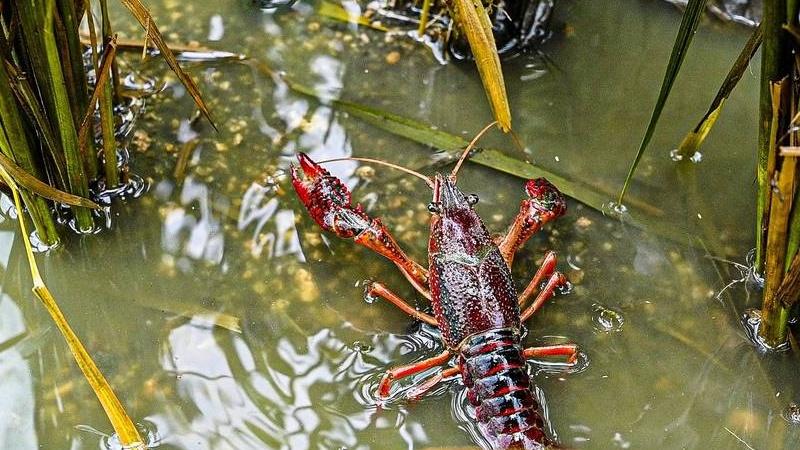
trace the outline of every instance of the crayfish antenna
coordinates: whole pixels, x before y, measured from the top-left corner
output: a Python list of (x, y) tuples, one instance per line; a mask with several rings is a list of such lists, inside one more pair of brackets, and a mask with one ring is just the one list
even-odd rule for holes
[(458, 161), (452, 171), (450, 175), (451, 179), (455, 180), (458, 172), (460, 168), (464, 162), (468, 157), (470, 152), (475, 146), (479, 139), (483, 137), (492, 127), (498, 125), (498, 121), (493, 121), (484, 127), (472, 140), (462, 153)]
[(421, 179), (432, 189), (434, 184), (431, 178), (413, 170), (399, 165), (376, 159), (359, 157), (345, 157), (343, 158), (338, 158), (321, 161), (318, 162), (318, 164), (341, 161), (359, 161), (377, 164), (389, 167), (406, 173)]

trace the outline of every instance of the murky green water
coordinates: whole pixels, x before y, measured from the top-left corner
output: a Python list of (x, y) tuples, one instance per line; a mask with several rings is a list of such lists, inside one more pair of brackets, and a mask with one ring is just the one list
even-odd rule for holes
[[(434, 331), (414, 323), (387, 303), (364, 303), (357, 281), (378, 278), (405, 297), (414, 292), (386, 261), (346, 242), (323, 236), (300, 208), (283, 173), (296, 150), (321, 158), (352, 155), (376, 157), (417, 168), (429, 163), (431, 150), (395, 137), (294, 93), (245, 65), (233, 62), (190, 66), (221, 128), (219, 134), (194, 116), (190, 97), (175, 83), (150, 102), (133, 147), (134, 170), (150, 182), (145, 197), (115, 206), (111, 229), (93, 237), (77, 238), (39, 259), (52, 292), (134, 418), (158, 436), (164, 449), (442, 448), (473, 446), (462, 386), (453, 381), (419, 403), (377, 406), (373, 392), (385, 368), (425, 358), (442, 349)], [(716, 299), (723, 285), (743, 277), (734, 266), (707, 258), (709, 254), (742, 262), (752, 243), (757, 67), (744, 77), (704, 148), (701, 164), (680, 169), (667, 154), (702, 114), (749, 30), (708, 20), (702, 27), (631, 192), (646, 208), (632, 217), (646, 231), (571, 202), (568, 216), (529, 242), (513, 270), (521, 287), (545, 249), (556, 249), (576, 289), (553, 300), (529, 324), (529, 344), (557, 335), (580, 345), (590, 364), (572, 375), (538, 363), (533, 368), (554, 429), (562, 443), (576, 448), (761, 449), (797, 448), (800, 432), (780, 416), (798, 394), (796, 355), (758, 356), (737, 323), (742, 310), (759, 302), (738, 283)], [(558, 68), (534, 78), (539, 62), (525, 56), (505, 63), (515, 126), (530, 150), (529, 159), (568, 178), (581, 180), (611, 195), (619, 188), (649, 116), (680, 16), (670, 5), (649, 0), (594, 1), (560, 1), (556, 20), (565, 25), (544, 50)], [(403, 40), (385, 43), (383, 35), (322, 21), (305, 2), (286, 14), (261, 13), (245, 0), (190, 3), (166, 0), (148, 2), (167, 36), (246, 54), (324, 92), (410, 116), (468, 138), (490, 120), (478, 78), (469, 66), (439, 66), (428, 52)], [(7, 218), (0, 225), (0, 281), (0, 449), (96, 449), (111, 429), (44, 310), (29, 293), (30, 281), (15, 223)], [(347, 180), (372, 214), (383, 217), (416, 260), (424, 260), (428, 194), (417, 181), (382, 170), (366, 182), (356, 175), (357, 163), (340, 163), (331, 169)], [(468, 164), (459, 179), (464, 190), (480, 194), (478, 209), (493, 230), (501, 231), (516, 211), (523, 181)], [(174, 174), (178, 154), (188, 148), (188, 167), (181, 181)], [(486, 142), (515, 153), (509, 140), (495, 134)], [(163, 77), (162, 66), (153, 62), (146, 72)], [(386, 54), (400, 52), (398, 64), (386, 64)], [(674, 239), (658, 236), (666, 228)]]

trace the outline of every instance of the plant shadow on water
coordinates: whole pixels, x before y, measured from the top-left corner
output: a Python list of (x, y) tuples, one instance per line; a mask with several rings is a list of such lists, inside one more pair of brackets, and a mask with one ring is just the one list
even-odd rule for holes
[[(298, 150), (318, 159), (365, 155), (417, 168), (431, 165), (431, 150), (380, 131), (292, 91), (242, 64), (189, 65), (220, 127), (219, 135), (192, 116), (192, 99), (155, 64), (147, 75), (169, 79), (167, 91), (152, 100), (133, 139), (133, 169), (147, 180), (150, 189), (141, 199), (115, 205), (112, 228), (90, 238), (77, 238), (40, 260), (51, 290), (133, 416), (145, 424), (166, 449), (438, 448), (474, 446), (461, 383), (449, 382), (418, 403), (392, 401), (379, 407), (373, 393), (383, 371), (392, 365), (420, 360), (442, 350), (438, 336), (383, 302), (364, 303), (358, 280), (378, 279), (410, 299), (413, 291), (386, 260), (319, 232), (296, 200), (287, 181), (287, 165)], [(738, 276), (734, 268), (712, 259), (694, 237), (682, 242), (665, 240), (570, 201), (568, 215), (528, 242), (513, 272), (518, 284), (527, 281), (545, 250), (555, 249), (575, 289), (554, 299), (528, 325), (527, 344), (555, 335), (579, 344), (589, 362), (578, 374), (532, 365), (553, 429), (563, 444), (577, 448), (795, 448), (800, 446), (800, 431), (783, 418), (791, 402), (799, 402), (793, 354), (763, 357), (750, 348), (738, 321), (742, 310), (756, 303), (738, 283), (716, 299), (717, 292)], [(567, 177), (606, 188), (610, 201), (627, 168), (619, 154), (634, 152), (680, 17), (670, 5), (641, 1), (594, 2), (574, 0), (559, 3), (556, 20), (567, 25), (545, 49), (558, 68), (527, 82), (532, 60), (524, 55), (505, 65), (516, 127), (531, 149), (528, 158)], [(149, 3), (166, 36), (245, 54), (285, 71), (325, 95), (345, 98), (407, 115), (469, 138), (488, 121), (479, 79), (459, 65), (440, 66), (425, 49), (403, 40), (385, 42), (382, 34), (320, 20), (309, 3), (296, 3), (290, 12), (260, 12), (247, 2), (225, 1), (209, 6), (164, 0)], [(704, 158), (687, 177), (668, 154), (709, 102), (694, 92), (713, 92), (748, 31), (711, 21), (701, 26), (695, 46), (630, 193), (663, 213), (642, 221), (674, 228), (689, 236), (701, 236), (712, 256), (741, 261), (751, 245), (754, 131), (738, 125), (755, 117), (756, 78), (743, 80), (704, 148)], [(24, 257), (12, 220), (0, 222), (0, 376), (0, 448), (96, 448), (109, 427), (43, 311), (30, 300)], [(386, 222), (417, 261), (425, 260), (429, 194), (417, 180), (355, 162), (330, 164), (330, 170), (356, 189), (353, 197)], [(468, 164), (461, 172), (460, 187), (481, 196), (477, 208), (491, 230), (501, 232), (519, 208), (523, 181)], [(494, 135), (491, 146), (516, 152), (508, 141)], [(396, 65), (385, 62), (389, 51), (402, 53)], [(119, 32), (139, 37), (133, 25)], [(178, 177), (176, 163), (186, 164)]]

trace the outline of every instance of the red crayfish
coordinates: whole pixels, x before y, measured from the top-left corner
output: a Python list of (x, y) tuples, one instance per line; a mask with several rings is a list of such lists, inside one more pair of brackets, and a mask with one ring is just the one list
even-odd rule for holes
[[(297, 157), (304, 176), (300, 176), (297, 165), (291, 168), (292, 183), (300, 199), (319, 226), (344, 238), (352, 238), (358, 243), (390, 259), (417, 290), (432, 302), (433, 316), (416, 309), (381, 283), (371, 281), (365, 289), (368, 295), (384, 298), (414, 318), (439, 328), (446, 348), (441, 354), (413, 364), (392, 368), (386, 372), (378, 388), (378, 396), (388, 398), (393, 382), (435, 367), (445, 367), (452, 358), (458, 358), (455, 367), (444, 368), (412, 389), (406, 396), (416, 399), (446, 378), (460, 375), (467, 388), (467, 398), (474, 407), (479, 428), (494, 449), (544, 449), (557, 445), (545, 434), (543, 420), (527, 369), (526, 358), (563, 355), (572, 364), (578, 355), (574, 344), (522, 349), (521, 340), (521, 324), (529, 318), (561, 287), (567, 284), (566, 276), (555, 270), (556, 256), (552, 251), (546, 254), (542, 265), (522, 293), (518, 295), (509, 270), (516, 250), (545, 224), (563, 215), (567, 210), (563, 195), (543, 177), (527, 181), (525, 188), (529, 198), (522, 201), (520, 211), (504, 236), (493, 240), (473, 206), (479, 200), (474, 194), (466, 195), (456, 186), (456, 174), (480, 134), (464, 152), (450, 175), (436, 174), (433, 179), (392, 164), (364, 158), (348, 158), (388, 165), (422, 177), (432, 189), (433, 196), (428, 208), (432, 215), (428, 248), (428, 270), (409, 258), (379, 219), (369, 217), (360, 205), (351, 206), (351, 194), (342, 182), (302, 152)], [(528, 306), (528, 301), (538, 289), (538, 294)]]

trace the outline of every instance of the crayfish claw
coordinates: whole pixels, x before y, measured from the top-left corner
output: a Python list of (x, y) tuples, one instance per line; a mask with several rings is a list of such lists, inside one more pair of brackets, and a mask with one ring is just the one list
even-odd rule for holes
[(521, 202), (520, 209), (514, 221), (504, 237), (500, 241), (498, 246), (504, 259), (510, 268), (513, 261), (515, 252), (534, 234), (540, 230), (543, 225), (558, 218), (566, 213), (567, 206), (564, 196), (557, 188), (544, 178), (530, 179), (525, 183), (525, 190), (529, 198)]
[(334, 233), (343, 238), (350, 238), (359, 234), (370, 226), (371, 220), (359, 206), (353, 207), (351, 203), (351, 194), (349, 190), (340, 179), (334, 176), (304, 153), (298, 153), (298, 160), (304, 176), (300, 175), (297, 166), (292, 165), (291, 170), (292, 184), (300, 199), (314, 220), (325, 230)]
[(526, 181), (525, 190), (530, 198), (530, 206), (541, 213), (549, 213), (554, 218), (560, 217), (566, 213), (566, 201), (563, 194), (552, 184), (544, 178), (533, 179)]
[(351, 192), (340, 179), (332, 175), (322, 166), (303, 153), (298, 153), (298, 160), (302, 175), (296, 166), (292, 165), (290, 172), (293, 186), (299, 198), (311, 216), (320, 227), (343, 238), (355, 238), (355, 242), (372, 250), (386, 257), (396, 264), (413, 286), (425, 296), (431, 298), (427, 288), (427, 271), (408, 257), (395, 241), (381, 221), (366, 214), (360, 205), (351, 205)]
[(330, 176), (326, 169), (312, 160), (306, 153), (300, 152), (297, 155), (298, 161), (306, 177), (310, 177), (313, 181), (321, 176)]

